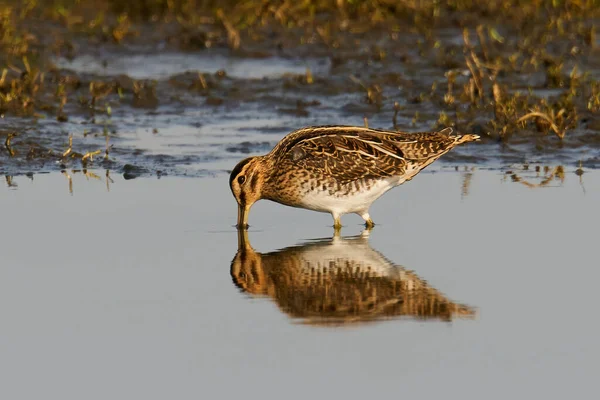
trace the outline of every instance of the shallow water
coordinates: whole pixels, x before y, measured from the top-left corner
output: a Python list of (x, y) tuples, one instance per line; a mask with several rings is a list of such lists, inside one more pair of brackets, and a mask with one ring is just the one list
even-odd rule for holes
[[(496, 171), (436, 169), (390, 192), (373, 205), (371, 214), (377, 225), (367, 238), (357, 238), (363, 229), (357, 216), (344, 216), (343, 238), (330, 239), (333, 233), (329, 216), (261, 201), (251, 211), (244, 261), (239, 257), (235, 205), (223, 173), (211, 178), (162, 177), (130, 180), (102, 171), (10, 177), (0, 189), (2, 260), (0, 271), (0, 313), (3, 322), (0, 337), (0, 373), (4, 378), (2, 392), (7, 398), (37, 398), (59, 393), (62, 399), (145, 398), (298, 398), (317, 397), (357, 398), (398, 395), (421, 398), (504, 399), (517, 393), (524, 398), (586, 397), (595, 390), (595, 368), (600, 352), (597, 342), (596, 285), (599, 278), (596, 255), (600, 174), (595, 169), (578, 176), (572, 171), (550, 170), (548, 174), (522, 171), (513, 176)], [(308, 261), (329, 266), (350, 265), (363, 272), (366, 265), (372, 266), (370, 278), (358, 274), (334, 282), (301, 269)], [(389, 282), (397, 282), (395, 297), (385, 297)], [(341, 299), (319, 290), (325, 286), (344, 294)], [(409, 290), (427, 284), (427, 291)], [(319, 314), (319, 303), (330, 305)]]
[(222, 52), (209, 52), (193, 53), (161, 52), (153, 54), (125, 54), (120, 57), (114, 58), (112, 54), (107, 54), (104, 60), (99, 56), (86, 55), (70, 60), (63, 58), (58, 58), (54, 60), (58, 67), (71, 70), (80, 73), (111, 76), (123, 74), (135, 79), (162, 79), (189, 71), (201, 71), (205, 73), (214, 73), (220, 70), (232, 77), (250, 79), (277, 78), (287, 74), (304, 74), (307, 68), (321, 73), (329, 68), (329, 60), (310, 59), (306, 60), (276, 57), (264, 58), (234, 58)]

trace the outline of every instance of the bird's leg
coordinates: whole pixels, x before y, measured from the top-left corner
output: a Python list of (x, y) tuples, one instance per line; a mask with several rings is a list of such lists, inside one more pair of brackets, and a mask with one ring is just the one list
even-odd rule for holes
[(332, 214), (332, 215), (334, 219), (334, 230), (339, 231), (342, 227), (340, 216), (339, 214), (333, 213)]
[(372, 229), (375, 225), (370, 216), (367, 210), (359, 214), (365, 221), (365, 227), (368, 229)]

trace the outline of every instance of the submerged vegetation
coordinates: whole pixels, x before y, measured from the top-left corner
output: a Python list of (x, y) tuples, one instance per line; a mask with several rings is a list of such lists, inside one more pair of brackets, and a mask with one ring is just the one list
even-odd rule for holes
[[(154, 110), (161, 104), (185, 103), (189, 95), (204, 99), (203, 107), (216, 107), (234, 102), (282, 102), (263, 95), (276, 89), (298, 96), (291, 107), (277, 107), (277, 112), (302, 118), (319, 109), (323, 98), (349, 94), (353, 99), (336, 111), (344, 115), (353, 114), (383, 128), (428, 129), (450, 125), (488, 137), (490, 142), (505, 144), (531, 143), (524, 151), (587, 147), (600, 148), (598, 112), (600, 108), (600, 54), (595, 22), (600, 15), (600, 0), (494, 0), (486, 2), (471, 0), (327, 0), (323, 1), (267, 0), (219, 1), (185, 0), (150, 0), (125, 2), (114, 0), (1, 0), (0, 5), (0, 117), (13, 120), (14, 130), (0, 121), (0, 169), (4, 161), (21, 157), (23, 166), (41, 160), (60, 161), (70, 157), (86, 165), (93, 162), (93, 155), (110, 163), (108, 140), (118, 138), (119, 125), (110, 120), (115, 108), (127, 108), (132, 114)], [(221, 49), (236, 58), (266, 58), (281, 54), (329, 59), (329, 71), (317, 74), (308, 67), (303, 75), (286, 75), (257, 87), (256, 81), (230, 77), (224, 72), (179, 74), (162, 81), (80, 73), (57, 67), (56, 58), (72, 60), (91, 49), (102, 49), (102, 57), (117, 57), (133, 48), (163, 49), (187, 53)], [(58, 143), (66, 143), (65, 133), (57, 140), (50, 138), (43, 121), (67, 122), (73, 117), (101, 127), (94, 135), (107, 143), (101, 151), (97, 142), (75, 141), (82, 150), (65, 155)], [(595, 166), (600, 156), (592, 152), (580, 157)]]

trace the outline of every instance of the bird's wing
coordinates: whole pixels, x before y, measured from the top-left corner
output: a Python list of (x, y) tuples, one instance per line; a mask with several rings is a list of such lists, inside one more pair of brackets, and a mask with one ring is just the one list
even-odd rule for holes
[(413, 134), (375, 130), (361, 127), (314, 127), (301, 129), (290, 134), (275, 147), (272, 154), (277, 158), (285, 158), (304, 170), (327, 174), (334, 177), (341, 183), (351, 182), (359, 179), (389, 177), (404, 174), (408, 163), (418, 163), (443, 154), (454, 146), (456, 136), (450, 136), (451, 131), (446, 130), (435, 133), (419, 133)]
[[(390, 143), (394, 143), (405, 159), (414, 162), (424, 162), (431, 159), (436, 159), (447, 152), (460, 142), (462, 136), (453, 134), (454, 130), (450, 127), (437, 132), (424, 132), (408, 134), (406, 133), (390, 134), (385, 137)], [(413, 140), (406, 140), (408, 138)]]

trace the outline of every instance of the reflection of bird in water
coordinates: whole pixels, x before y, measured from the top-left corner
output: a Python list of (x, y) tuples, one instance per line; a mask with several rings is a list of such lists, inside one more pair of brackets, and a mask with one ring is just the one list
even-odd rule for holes
[(231, 275), (234, 283), (245, 292), (272, 297), (281, 309), (293, 317), (302, 319), (306, 323), (319, 325), (364, 322), (397, 317), (410, 317), (418, 319), (438, 319), (449, 321), (456, 316), (472, 317), (475, 313), (471, 307), (453, 303), (413, 272), (392, 263), (368, 244), (368, 230), (360, 236), (343, 238), (338, 236), (328, 239), (322, 239), (264, 254), (258, 253), (250, 246), (245, 229), (238, 232), (238, 250), (231, 264)]

